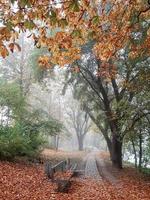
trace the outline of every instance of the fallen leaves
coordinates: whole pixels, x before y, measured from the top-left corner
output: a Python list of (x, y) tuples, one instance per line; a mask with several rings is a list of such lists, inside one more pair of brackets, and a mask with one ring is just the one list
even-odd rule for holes
[(0, 199), (3, 200), (9, 199), (10, 200), (26, 200), (30, 199), (37, 200), (46, 200), (50, 199), (51, 195), (51, 191), (53, 191), (53, 186), (46, 178), (43, 173), (44, 170), (40, 167), (34, 166), (29, 166), (21, 164), (15, 164), (7, 162), (1, 162), (0, 165)]
[(102, 181), (96, 181), (91, 179), (73, 178), (71, 187), (68, 194), (60, 193), (55, 193), (55, 185), (48, 180), (44, 174), (43, 166), (37, 166), (21, 164), (18, 163), (0, 162), (0, 200), (150, 200), (150, 180), (145, 180), (136, 173), (134, 169), (125, 169), (118, 174), (118, 178), (121, 184), (119, 185), (114, 185), (104, 180)]
[(55, 173), (54, 176), (54, 180), (66, 180), (70, 178), (72, 174), (73, 173), (69, 170), (64, 172), (60, 172), (60, 171)]

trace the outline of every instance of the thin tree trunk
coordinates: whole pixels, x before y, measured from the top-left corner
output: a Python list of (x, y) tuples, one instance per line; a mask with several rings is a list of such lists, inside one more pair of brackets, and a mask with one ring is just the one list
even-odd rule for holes
[(139, 140), (139, 167), (138, 165), (140, 171), (142, 167), (142, 154), (143, 154), (142, 150), (143, 152), (142, 147), (142, 136), (141, 131), (140, 129)]
[(78, 149), (79, 151), (83, 151), (83, 143), (84, 137), (80, 136), (79, 138), (78, 136)]
[(135, 168), (137, 168), (137, 154), (135, 146), (133, 139), (132, 137), (131, 140), (131, 141), (133, 149), (135, 162)]
[(24, 96), (23, 80), (23, 77), (24, 73), (23, 75), (24, 61), (24, 35), (22, 35), (21, 41), (21, 45), (22, 49), (21, 54), (20, 69), (20, 87), (21, 95)]
[(56, 152), (58, 150), (59, 144), (59, 138), (60, 140), (59, 135), (57, 135), (56, 138)]
[(58, 149), (59, 143), (59, 137), (60, 136), (56, 135), (54, 137), (54, 148), (57, 152)]

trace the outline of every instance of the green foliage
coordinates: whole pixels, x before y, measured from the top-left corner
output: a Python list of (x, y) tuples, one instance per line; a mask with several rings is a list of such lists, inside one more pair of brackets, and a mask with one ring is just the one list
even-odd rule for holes
[(63, 128), (64, 128), (62, 124), (56, 120), (52, 119), (47, 120), (49, 121), (45, 121), (41, 122), (41, 128), (43, 132), (46, 132), (46, 135), (54, 135), (60, 133)]
[(69, 6), (69, 10), (75, 12), (79, 12), (80, 11), (79, 2), (76, 0), (74, 1), (72, 1)]
[(26, 156), (31, 157), (37, 154), (41, 149), (45, 143), (45, 135), (54, 135), (60, 132), (63, 127), (61, 123), (53, 119), (47, 118), (43, 116), (41, 110), (33, 110), (32, 112), (28, 110), (27, 104), (24, 97), (23, 97), (19, 87), (15, 84), (4, 84), (0, 86), (0, 103), (1, 109), (6, 109), (6, 112), (3, 117), (5, 118), (4, 123), (2, 119), (0, 126), (0, 159), (12, 159), (16, 156)]
[(30, 65), (33, 71), (33, 75), (35, 80), (40, 82), (43, 78), (45, 73), (46, 73), (45, 69), (41, 68), (38, 63), (38, 60), (39, 56), (45, 54), (47, 52), (46, 49), (41, 48), (43, 49), (41, 49), (35, 48), (33, 52), (30, 57), (29, 61), (29, 65)]
[(150, 176), (150, 168), (142, 168), (141, 171), (143, 174)]
[(28, 134), (28, 135), (23, 132), (23, 127), (22, 127), (18, 124), (17, 124), (13, 127), (7, 127), (9, 126), (2, 127), (1, 125), (0, 130), (0, 159), (12, 159), (16, 156), (26, 156), (30, 157), (35, 155), (38, 153), (39, 149), (39, 146), (45, 141), (39, 136), (41, 135), (33, 134)]
[(150, 165), (150, 135), (148, 139), (147, 137), (147, 139), (144, 146), (143, 155), (144, 153), (143, 158), (143, 163), (146, 169), (147, 165)]
[(24, 111), (25, 107), (25, 100), (23, 96), (22, 97), (20, 89), (16, 84), (12, 83), (14, 84), (10, 83), (12, 84), (4, 84), (0, 85), (0, 106), (7, 106), (11, 109), (13, 113), (13, 117), (20, 117)]
[(99, 21), (99, 16), (94, 16), (92, 20), (93, 24), (99, 24), (100, 20)]
[(24, 22), (24, 26), (28, 29), (31, 30), (35, 27), (35, 23), (34, 25), (33, 21), (29, 20), (31, 21), (27, 20)]

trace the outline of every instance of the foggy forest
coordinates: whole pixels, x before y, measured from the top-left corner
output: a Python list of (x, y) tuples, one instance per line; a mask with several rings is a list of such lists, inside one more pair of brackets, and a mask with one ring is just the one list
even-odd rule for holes
[(144, 0), (9, 0), (0, 0), (0, 200), (150, 200), (150, 194), (150, 60), (150, 0)]

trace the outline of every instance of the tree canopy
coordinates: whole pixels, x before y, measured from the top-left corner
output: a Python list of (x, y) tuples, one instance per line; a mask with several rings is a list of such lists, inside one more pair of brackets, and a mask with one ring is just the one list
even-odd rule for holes
[[(0, 29), (0, 53), (2, 57), (6, 57), (9, 53), (9, 51), (13, 52), (16, 49), (21, 50), (19, 45), (17, 43), (18, 34), (21, 32), (29, 32), (28, 37), (33, 37), (36, 47), (47, 47), (50, 53), (39, 58), (40, 64), (46, 67), (49, 67), (54, 64), (58, 64), (62, 66), (66, 64), (70, 64), (81, 57), (81, 46), (90, 40), (94, 41), (93, 51), (97, 58), (105, 62), (108, 62), (110, 58), (114, 58), (118, 50), (125, 47), (128, 43), (131, 51), (129, 56), (133, 57), (140, 54), (149, 54), (150, 46), (150, 32), (148, 27), (144, 33), (139, 33), (139, 28), (145, 29), (141, 25), (141, 23), (147, 23), (150, 16), (150, 4), (149, 0), (114, 0), (110, 1), (102, 0), (65, 0), (61, 1), (49, 0), (0, 0), (1, 10), (1, 21), (3, 25)], [(137, 37), (142, 37), (143, 39), (142, 43), (129, 43), (135, 33)], [(52, 34), (51, 30), (56, 30)]]

